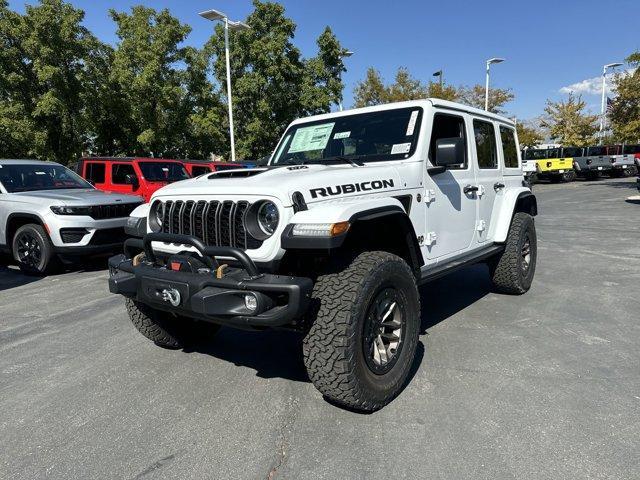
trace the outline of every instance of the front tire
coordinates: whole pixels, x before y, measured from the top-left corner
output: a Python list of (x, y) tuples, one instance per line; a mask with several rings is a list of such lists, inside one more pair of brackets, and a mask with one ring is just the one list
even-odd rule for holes
[(533, 216), (518, 211), (514, 216), (508, 233), (504, 251), (489, 262), (491, 277), (494, 289), (502, 293), (519, 295), (528, 291), (533, 280), (537, 258), (537, 238)]
[(35, 224), (27, 224), (20, 227), (14, 235), (12, 242), (12, 252), (14, 258), (22, 272), (28, 275), (44, 275), (52, 271), (55, 264), (55, 255), (53, 250), (53, 246), (46, 231), (41, 225)]
[(415, 356), (420, 326), (420, 301), (414, 274), (404, 260), (387, 252), (374, 251), (362, 253), (343, 269), (318, 277), (312, 295), (313, 319), (303, 343), (304, 362), (309, 376), (315, 387), (329, 400), (357, 410), (373, 411), (381, 408), (398, 395), (405, 386)]
[(170, 313), (158, 310), (126, 297), (125, 302), (127, 311), (131, 321), (139, 332), (157, 345), (165, 348), (178, 349), (196, 345), (212, 339), (221, 327), (217, 325), (188, 318), (174, 315)]

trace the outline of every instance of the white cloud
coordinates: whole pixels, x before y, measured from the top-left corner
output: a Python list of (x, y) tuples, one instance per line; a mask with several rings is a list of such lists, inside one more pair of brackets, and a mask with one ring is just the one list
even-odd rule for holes
[[(569, 93), (589, 95), (601, 95), (602, 89), (602, 77), (598, 76), (580, 81), (570, 85), (560, 88), (560, 93), (569, 94)], [(613, 81), (612, 81), (615, 74), (608, 74), (606, 80), (606, 94), (608, 95), (612, 94)], [(635, 69), (629, 69), (622, 71), (623, 75), (627, 75), (633, 72)]]

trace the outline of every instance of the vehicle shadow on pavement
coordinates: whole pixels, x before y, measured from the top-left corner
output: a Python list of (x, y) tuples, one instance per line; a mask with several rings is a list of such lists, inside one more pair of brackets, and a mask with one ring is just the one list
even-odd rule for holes
[[(626, 182), (624, 181), (599, 181), (598, 185), (606, 186), (621, 189), (630, 189), (637, 190), (637, 183), (635, 177), (628, 177)], [(624, 179), (618, 179), (621, 180), (626, 180)]]
[(17, 267), (11, 268), (5, 265), (0, 265), (0, 291), (12, 289), (35, 282), (41, 279), (42, 277), (24, 275)]
[(302, 337), (300, 333), (283, 331), (268, 331), (256, 332), (226, 328), (222, 328), (212, 343), (199, 346), (184, 351), (209, 355), (218, 359), (255, 370), (258, 377), (267, 379), (272, 378), (281, 378), (301, 382), (309, 382), (302, 359)]
[(440, 278), (425, 285), (420, 288), (422, 313), (421, 334), (426, 334), (429, 329), (471, 305), (491, 292), (491, 284), (487, 266), (483, 264), (477, 264), (462, 269), (449, 275)]

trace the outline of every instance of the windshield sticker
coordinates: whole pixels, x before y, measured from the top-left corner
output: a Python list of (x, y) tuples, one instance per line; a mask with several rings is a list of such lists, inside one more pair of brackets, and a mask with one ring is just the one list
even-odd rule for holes
[(347, 132), (339, 132), (335, 134), (333, 138), (336, 140), (340, 139), (349, 138), (351, 132), (349, 131), (345, 131)]
[(316, 125), (308, 127), (299, 128), (296, 132), (292, 140), (288, 153), (293, 153), (319, 150), (323, 150), (326, 146), (330, 138), (335, 123), (327, 123), (329, 124)]
[(406, 135), (406, 136), (410, 136), (413, 135), (419, 111), (415, 109), (411, 114), (407, 128)]
[(40, 171), (35, 171), (34, 173), (37, 175), (46, 175), (46, 172)]
[(391, 154), (404, 154), (409, 152), (411, 148), (411, 143), (403, 143), (401, 144), (395, 144), (393, 145), (391, 150)]

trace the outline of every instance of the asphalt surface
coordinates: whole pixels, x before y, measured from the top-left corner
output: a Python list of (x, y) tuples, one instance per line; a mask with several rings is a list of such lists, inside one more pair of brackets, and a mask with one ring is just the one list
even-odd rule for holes
[(326, 403), (305, 377), (295, 334), (255, 333), (224, 329), (209, 348), (191, 352), (165, 350), (154, 346), (134, 330), (126, 315), (122, 299), (107, 293), (107, 272), (101, 265), (40, 279), (24, 277), (12, 267), (0, 267), (0, 478), (97, 479), (228, 479), (384, 479), (388, 478), (471, 479), (627, 479), (640, 478), (640, 330), (638, 301), (640, 297), (640, 205), (625, 202), (626, 197), (635, 193), (635, 180), (607, 180), (535, 187), (541, 215), (536, 220), (539, 238), (539, 259), (533, 288), (521, 298), (491, 294), (484, 266), (473, 266), (423, 287), (423, 328), (413, 378), (404, 392), (383, 410), (366, 416)]

